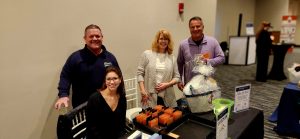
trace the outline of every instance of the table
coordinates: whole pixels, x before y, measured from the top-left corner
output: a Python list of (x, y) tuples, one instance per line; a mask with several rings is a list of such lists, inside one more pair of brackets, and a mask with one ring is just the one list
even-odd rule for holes
[[(255, 108), (248, 108), (250, 109), (240, 112), (236, 113), (232, 112), (230, 118), (228, 122), (228, 136), (232, 138), (230, 139), (245, 139), (249, 138), (254, 139), (263, 139), (264, 135), (264, 118), (263, 111)], [(200, 115), (199, 116), (213, 120), (214, 118), (214, 114), (212, 113), (209, 113)]]
[(277, 133), (281, 135), (294, 136), (300, 138), (300, 88), (297, 87), (297, 84), (292, 83), (288, 83), (286, 87), (284, 88), (278, 107), (277, 123), (277, 127), (274, 128)]
[[(263, 111), (255, 108), (248, 108), (250, 109), (237, 113), (232, 113), (228, 122), (228, 136), (232, 139), (263, 139), (264, 135), (264, 120)], [(206, 112), (208, 113), (195, 114), (193, 114), (197, 116), (210, 121), (215, 122), (215, 115), (211, 112)], [(208, 134), (200, 134), (205, 131), (199, 131), (197, 135), (188, 135), (191, 137), (187, 137), (185, 134), (186, 139), (192, 138), (190, 139), (206, 138), (207, 136), (206, 135)], [(130, 134), (125, 137), (123, 138), (125, 138), (130, 135)]]
[(228, 135), (233, 139), (237, 139), (237, 138), (241, 139), (245, 139), (249, 138), (254, 139), (263, 139), (264, 137), (264, 118), (263, 111), (258, 109), (250, 108), (249, 110), (238, 113), (234, 113), (232, 117), (232, 119), (235, 121), (232, 123), (231, 124), (229, 119), (229, 131)]
[(272, 49), (274, 57), (272, 67), (270, 72), (268, 76), (268, 79), (278, 80), (280, 81), (286, 79), (288, 79), (287, 78), (284, 73), (283, 66), (284, 68), (284, 62), (285, 56), (288, 50), (293, 44), (282, 44), (280, 45), (273, 45), (271, 49)]
[(237, 65), (246, 65), (253, 64), (255, 63), (256, 53), (256, 49), (255, 36), (230, 36), (229, 39), (229, 51), (228, 60), (228, 64)]

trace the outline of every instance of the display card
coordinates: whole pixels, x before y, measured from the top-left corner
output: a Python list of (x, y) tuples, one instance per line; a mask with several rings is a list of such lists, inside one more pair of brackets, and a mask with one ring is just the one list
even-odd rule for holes
[(216, 139), (227, 139), (228, 135), (228, 118), (229, 120), (228, 113), (228, 107), (224, 107), (224, 108), (220, 113), (216, 115), (217, 122), (216, 129)]
[(249, 105), (250, 101), (250, 96), (251, 88), (251, 84), (245, 84), (247, 85), (237, 86), (235, 89), (235, 99), (234, 108), (234, 112), (242, 111), (248, 109), (249, 109), (250, 103)]

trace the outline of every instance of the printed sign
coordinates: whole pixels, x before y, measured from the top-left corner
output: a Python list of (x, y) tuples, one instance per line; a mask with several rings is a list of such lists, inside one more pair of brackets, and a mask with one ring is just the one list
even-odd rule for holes
[(296, 24), (297, 16), (283, 16), (282, 19), (281, 31), (280, 38), (280, 42), (285, 43), (293, 43), (294, 41), (296, 28)]
[(246, 26), (246, 34), (249, 35), (254, 35), (254, 28), (253, 23), (247, 23)]
[(227, 139), (228, 135), (228, 118), (229, 120), (228, 113), (228, 107), (224, 107), (223, 111), (216, 115), (217, 120), (216, 131), (216, 139)]
[(247, 85), (237, 86), (235, 89), (235, 99), (234, 112), (236, 112), (244, 110), (249, 108), (250, 104), (249, 105), (250, 101), (250, 96), (251, 88), (251, 84), (245, 84)]

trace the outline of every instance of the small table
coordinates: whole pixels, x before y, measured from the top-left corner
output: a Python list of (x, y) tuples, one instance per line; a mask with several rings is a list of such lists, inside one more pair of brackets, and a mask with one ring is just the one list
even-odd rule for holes
[(268, 79), (278, 80), (280, 81), (286, 79), (288, 79), (287, 78), (284, 73), (283, 66), (284, 68), (284, 62), (285, 56), (288, 50), (293, 44), (282, 44), (280, 45), (274, 45), (272, 46), (273, 56), (274, 54), (273, 64), (270, 72), (268, 76)]
[[(228, 122), (228, 136), (232, 139), (263, 139), (264, 137), (264, 118), (263, 111), (255, 108), (248, 108), (250, 109), (240, 112), (236, 113), (232, 113)], [(212, 112), (208, 112), (206, 113), (196, 114), (192, 114), (194, 115), (208, 120), (212, 122), (215, 122), (215, 116)], [(202, 134), (203, 131), (197, 131), (197, 133), (189, 135), (185, 135), (185, 139), (190, 139), (205, 138), (207, 137), (206, 135), (208, 134)], [(126, 138), (132, 134), (135, 131), (131, 131), (133, 132), (125, 136), (122, 138)], [(189, 137), (186, 136), (191, 136)]]
[(300, 138), (300, 88), (297, 87), (297, 84), (291, 83), (290, 83), (284, 88), (278, 107), (277, 127), (274, 128), (277, 133), (281, 135), (294, 136)]
[[(232, 112), (230, 118), (228, 122), (228, 136), (232, 139), (243, 139), (247, 138), (256, 139), (263, 139), (264, 137), (264, 118), (263, 111), (255, 108), (250, 108), (247, 110), (236, 113)], [(200, 117), (205, 118), (211, 120), (213, 120), (215, 115), (211, 112), (212, 113), (203, 114), (199, 114)]]

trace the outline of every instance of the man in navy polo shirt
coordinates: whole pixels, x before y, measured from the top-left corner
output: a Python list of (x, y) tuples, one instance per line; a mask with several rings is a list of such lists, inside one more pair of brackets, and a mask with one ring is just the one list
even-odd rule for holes
[(107, 51), (105, 47), (102, 43), (103, 39), (103, 35), (99, 26), (91, 24), (85, 28), (84, 36), (85, 44), (84, 48), (74, 52), (70, 55), (65, 64), (61, 72), (60, 79), (58, 87), (59, 92), (58, 95), (59, 98), (55, 104), (55, 109), (60, 109), (63, 105), (68, 108), (69, 104), (69, 95), (71, 85), (72, 87), (72, 104), (73, 108), (74, 108), (83, 103), (87, 101), (89, 97), (92, 93), (96, 92), (96, 89), (101, 88), (104, 79), (106, 67), (111, 66), (119, 67), (118, 63), (114, 55), (108, 51)]

